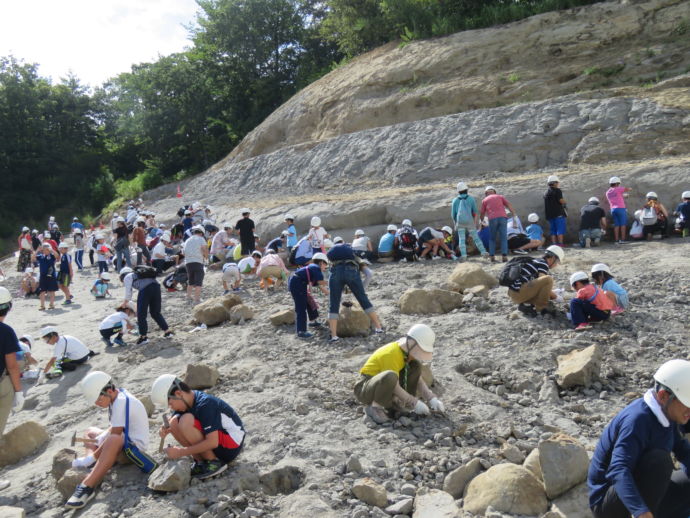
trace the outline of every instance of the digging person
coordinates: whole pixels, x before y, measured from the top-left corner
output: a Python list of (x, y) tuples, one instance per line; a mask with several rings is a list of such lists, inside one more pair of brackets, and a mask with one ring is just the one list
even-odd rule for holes
[[(549, 271), (557, 267), (564, 257), (563, 248), (557, 245), (551, 245), (546, 249), (543, 258), (520, 257), (520, 268), (515, 278), (510, 280), (508, 287), (508, 294), (513, 303), (518, 304), (518, 310), (528, 316), (535, 317), (539, 311), (543, 315), (548, 312), (547, 308), (550, 300), (562, 301), (562, 297), (553, 291), (553, 278)], [(506, 270), (512, 266), (512, 262), (505, 266)], [(501, 273), (502, 278), (507, 270)]]
[(175, 459), (190, 455), (194, 460), (192, 468), (192, 476), (202, 480), (216, 476), (227, 469), (227, 464), (233, 461), (241, 452), (245, 436), (244, 426), (239, 416), (229, 404), (216, 397), (197, 390), (193, 390), (185, 383), (172, 374), (163, 374), (154, 381), (151, 392), (152, 403), (160, 407), (168, 407), (174, 412), (169, 421), (169, 427), (161, 427), (159, 434), (162, 438), (171, 433), (182, 447), (167, 446), (164, 451), (168, 458)]
[[(431, 361), (434, 348), (435, 334), (431, 328), (424, 324), (415, 324), (409, 330), (406, 336), (379, 348), (370, 356), (360, 371), (360, 378), (354, 386), (354, 393), (358, 401), (366, 406), (365, 412), (376, 424), (382, 424), (391, 420), (386, 411), (390, 410), (411, 411), (420, 416), (430, 415), (430, 411), (444, 412), (445, 408), (443, 404), (428, 387), (421, 376), (423, 362)], [(421, 400), (427, 400), (428, 405)]]
[[(174, 334), (170, 329), (161, 312), (162, 304), (160, 285), (155, 278), (156, 269), (152, 268), (153, 272), (148, 277), (149, 273), (138, 273), (128, 267), (124, 267), (120, 272), (120, 279), (124, 286), (125, 290), (125, 297), (121, 305), (127, 305), (132, 299), (134, 289), (138, 290), (137, 305), (137, 317), (139, 337), (135, 345), (144, 345), (148, 343), (148, 330), (147, 313), (150, 313), (153, 319), (164, 333), (163, 338), (171, 338)], [(147, 268), (143, 270), (139, 269), (139, 272), (150, 272)]]
[[(638, 398), (618, 413), (603, 431), (593, 455), (588, 474), (589, 504), (594, 518), (667, 518), (686, 517), (690, 515), (690, 481), (686, 472), (690, 467), (690, 443), (684, 438), (685, 426), (690, 418), (690, 361), (675, 359), (663, 364), (654, 375), (654, 388), (649, 389), (642, 398)], [(675, 470), (671, 452), (683, 469)]]
[(65, 508), (76, 509), (84, 507), (95, 495), (96, 488), (116, 462), (125, 445), (125, 436), (141, 450), (146, 450), (148, 445), (149, 429), (148, 415), (144, 406), (139, 400), (122, 389), (116, 387), (110, 375), (101, 371), (91, 371), (81, 382), (82, 391), (89, 404), (94, 404), (109, 411), (109, 428), (104, 431), (97, 428), (90, 428), (86, 434), (89, 439), (95, 439), (93, 443), (85, 443), (88, 454), (73, 461), (72, 468), (91, 468), (89, 473), (76, 488), (73, 494), (65, 504)]

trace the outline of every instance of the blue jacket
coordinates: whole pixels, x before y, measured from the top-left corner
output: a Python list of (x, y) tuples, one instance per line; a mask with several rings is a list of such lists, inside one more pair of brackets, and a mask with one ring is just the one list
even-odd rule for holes
[(634, 401), (622, 410), (605, 428), (595, 450), (588, 472), (589, 504), (591, 508), (602, 501), (610, 486), (614, 486), (618, 496), (631, 514), (636, 517), (645, 512), (650, 511), (641, 497), (634, 482), (633, 473), (641, 457), (652, 449), (659, 449), (674, 453), (678, 461), (682, 463), (686, 471), (690, 463), (690, 444), (684, 439), (679, 425), (672, 422), (669, 427), (663, 427), (648, 405), (641, 398)]

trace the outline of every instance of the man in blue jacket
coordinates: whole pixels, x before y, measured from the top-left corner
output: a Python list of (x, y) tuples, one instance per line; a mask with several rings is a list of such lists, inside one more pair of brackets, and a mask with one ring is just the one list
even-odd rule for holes
[[(641, 398), (634, 401), (620, 412), (605, 429), (595, 450), (588, 473), (589, 505), (595, 518), (684, 518), (690, 516), (690, 481), (686, 472), (690, 466), (690, 443), (684, 439), (684, 428), (690, 418), (690, 361), (675, 359), (664, 363), (654, 375), (655, 385)], [(675, 472), (671, 452), (684, 468)]]

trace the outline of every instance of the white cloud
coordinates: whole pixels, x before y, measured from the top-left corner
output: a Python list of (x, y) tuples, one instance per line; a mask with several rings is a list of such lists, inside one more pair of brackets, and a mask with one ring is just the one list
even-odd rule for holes
[(195, 21), (198, 6), (194, 0), (7, 0), (0, 3), (0, 56), (12, 55), (27, 62), (34, 62), (40, 65), (39, 74), (51, 77), (55, 83), (71, 70), (82, 82), (96, 86), (119, 73), (129, 71), (132, 64), (156, 60), (158, 56), (178, 52), (191, 45), (185, 26)]

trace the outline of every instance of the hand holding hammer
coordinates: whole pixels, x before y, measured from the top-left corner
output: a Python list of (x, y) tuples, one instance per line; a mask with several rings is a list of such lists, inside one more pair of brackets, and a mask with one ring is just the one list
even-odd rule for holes
[(76, 430), (72, 435), (71, 439), (70, 444), (73, 448), (77, 442), (85, 444), (96, 445), (97, 445), (97, 439), (85, 438), (76, 436)]
[[(169, 419), (167, 414), (163, 414), (162, 418), (163, 418), (164, 425), (163, 423), (163, 429), (168, 430), (169, 430), (170, 426)], [(160, 442), (159, 447), (159, 453), (162, 453), (166, 435), (167, 435), (167, 431), (164, 435), (162, 431), (161, 433), (162, 433)]]

